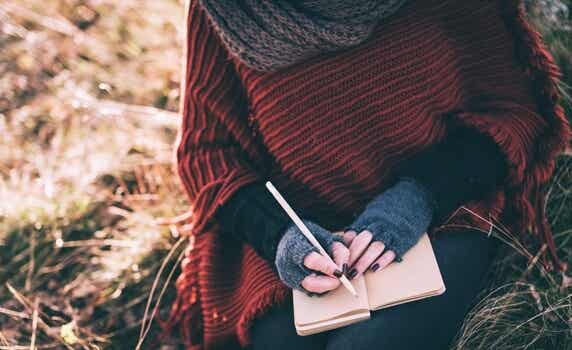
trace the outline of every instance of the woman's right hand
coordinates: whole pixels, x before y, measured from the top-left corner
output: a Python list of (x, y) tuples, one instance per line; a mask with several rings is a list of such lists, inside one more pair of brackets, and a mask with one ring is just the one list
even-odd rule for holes
[(309, 295), (321, 295), (340, 286), (339, 278), (347, 268), (350, 253), (342, 237), (334, 234), (315, 223), (309, 220), (303, 220), (308, 228), (333, 259), (335, 264), (331, 262), (319, 253), (306, 238), (296, 225), (290, 224), (280, 241), (277, 248), (275, 263), (281, 280), (291, 288), (300, 290)]

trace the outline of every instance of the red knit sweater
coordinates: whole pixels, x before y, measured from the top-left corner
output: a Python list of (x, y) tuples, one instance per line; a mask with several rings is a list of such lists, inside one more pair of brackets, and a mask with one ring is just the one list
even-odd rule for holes
[(193, 0), (188, 13), (186, 63), (183, 90), (182, 126), (177, 155), (180, 175), (192, 204), (193, 243), (189, 248), (177, 283), (178, 299), (173, 308), (171, 324), (179, 324), (190, 349), (230, 348), (248, 343), (251, 320), (291, 294), (268, 263), (257, 255), (250, 246), (225, 237), (213, 214), (238, 189), (249, 182), (270, 179), (295, 208), (313, 213), (325, 228), (335, 232), (351, 221), (374, 196), (386, 188), (398, 166), (423, 149), (443, 139), (454, 124), (460, 123), (490, 135), (501, 147), (510, 163), (508, 179), (498, 191), (485, 200), (469, 203), (443, 226), (432, 228), (430, 234), (458, 225), (470, 225), (488, 231), (491, 219), (523, 237), (530, 230), (537, 243), (547, 243), (543, 261), (561, 266), (555, 254), (551, 233), (545, 218), (541, 187), (553, 173), (555, 156), (566, 147), (570, 129), (559, 105), (556, 83), (560, 73), (538, 35), (526, 21), (519, 1), (427, 0), (409, 2), (387, 21), (380, 24), (370, 39), (358, 46), (335, 53), (323, 54), (278, 72), (259, 72), (244, 66), (227, 52), (198, 2)]

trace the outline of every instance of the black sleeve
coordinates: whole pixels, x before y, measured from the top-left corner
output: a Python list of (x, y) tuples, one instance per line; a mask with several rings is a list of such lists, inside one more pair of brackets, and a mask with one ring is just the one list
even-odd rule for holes
[(433, 218), (433, 224), (442, 222), (456, 209), (461, 205), (469, 201), (482, 199), (504, 181), (508, 171), (508, 164), (505, 157), (500, 148), (491, 137), (471, 128), (458, 126), (444, 140), (425, 149), (410, 159), (403, 162), (401, 169), (397, 171), (398, 175), (412, 177), (428, 188), (433, 195), (435, 207)]
[[(425, 149), (406, 161), (402, 167), (397, 171), (397, 175), (413, 177), (432, 192), (435, 203), (433, 223), (443, 221), (457, 208), (466, 201), (478, 199), (502, 182), (507, 172), (507, 163), (499, 147), (491, 138), (472, 129), (459, 127), (443, 141)], [(247, 185), (236, 191), (227, 203), (218, 210), (216, 215), (224, 230), (231, 233), (237, 239), (248, 242), (259, 255), (273, 263), (278, 243), (291, 220), (262, 183), (256, 182)]]
[(275, 258), (277, 245), (287, 227), (292, 221), (286, 213), (266, 188), (263, 182), (255, 182), (244, 186), (237, 190), (225, 204), (216, 213), (217, 219), (220, 223), (223, 230), (229, 233), (237, 239), (249, 243), (259, 255), (273, 264)]

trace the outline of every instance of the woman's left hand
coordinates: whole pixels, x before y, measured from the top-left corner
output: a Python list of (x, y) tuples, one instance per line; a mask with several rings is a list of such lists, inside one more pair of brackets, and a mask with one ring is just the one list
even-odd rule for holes
[(365, 272), (368, 268), (374, 271), (379, 271), (395, 260), (400, 261), (407, 250), (411, 248), (428, 228), (433, 214), (433, 201), (432, 194), (422, 185), (413, 178), (403, 177), (393, 186), (374, 198), (352, 224), (346, 227), (343, 237), (350, 254), (347, 276), (351, 279)]
[(348, 278), (352, 279), (365, 272), (369, 269), (374, 272), (384, 268), (394, 261), (396, 255), (394, 251), (387, 249), (384, 243), (380, 240), (373, 240), (373, 234), (367, 230), (362, 230), (359, 234), (352, 230), (344, 232), (343, 237), (344, 241), (349, 248), (350, 254), (348, 265), (350, 266), (347, 274)]

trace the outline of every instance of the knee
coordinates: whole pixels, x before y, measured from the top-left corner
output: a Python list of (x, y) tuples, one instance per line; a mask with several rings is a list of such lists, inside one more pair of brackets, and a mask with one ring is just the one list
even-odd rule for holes
[(272, 312), (255, 321), (250, 330), (250, 336), (251, 340), (250, 349), (253, 350), (276, 349), (276, 350), (283, 349), (282, 344), (290, 342), (288, 340), (296, 336), (290, 329), (291, 324), (286, 316), (284, 317), (276, 312)]
[(289, 349), (303, 350), (316, 349), (323, 349), (325, 342), (324, 335), (320, 333), (315, 335), (307, 336), (299, 336), (296, 332), (294, 324), (292, 304), (288, 303), (273, 308), (264, 315), (255, 320), (251, 329), (251, 343), (249, 349), (254, 350), (263, 350), (270, 349), (274, 350)]
[(447, 290), (443, 295), (372, 312), (372, 319), (335, 330), (329, 339), (328, 350), (353, 349), (429, 349), (442, 350), (447, 348), (462, 325), (464, 318), (481, 290), (483, 274), (490, 263), (490, 257), (498, 243), (479, 232), (468, 231), (443, 235), (434, 241), (434, 249)]
[(454, 324), (445, 322), (438, 324), (428, 322), (423, 326), (413, 326), (409, 328), (401, 328), (389, 326), (385, 327), (362, 329), (330, 336), (326, 350), (345, 350), (350, 349), (354, 350), (369, 349), (367, 350), (378, 349), (415, 350), (423, 349), (426, 350), (446, 350), (454, 338), (461, 324), (455, 322)]

